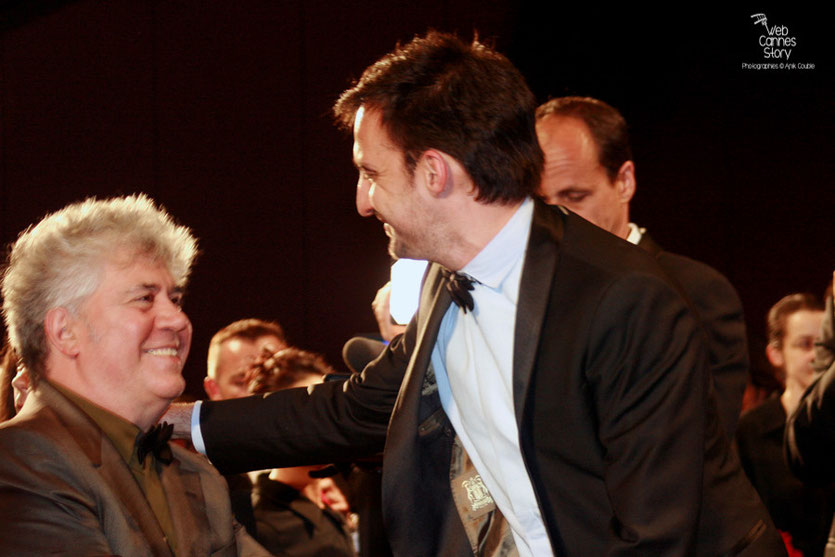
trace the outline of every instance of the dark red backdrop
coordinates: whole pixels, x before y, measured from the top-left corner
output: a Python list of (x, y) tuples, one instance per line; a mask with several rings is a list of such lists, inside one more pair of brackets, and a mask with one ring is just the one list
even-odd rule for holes
[(815, 63), (814, 71), (744, 71), (742, 61), (763, 61), (751, 15), (763, 7), (704, 9), (679, 16), (589, 7), (560, 11), (511, 1), (279, 1), (85, 0), (72, 2), (5, 2), (0, 9), (0, 240), (5, 244), (46, 212), (90, 195), (104, 196), (143, 191), (157, 199), (200, 237), (203, 252), (193, 276), (186, 307), (195, 325), (195, 340), (187, 370), (190, 393), (199, 396), (207, 343), (213, 331), (236, 318), (257, 316), (279, 320), (297, 345), (325, 353), (336, 364), (342, 344), (353, 333), (375, 329), (369, 303), (387, 275), (386, 240), (377, 221), (359, 219), (353, 208), (355, 173), (350, 161), (350, 139), (332, 127), (328, 108), (339, 93), (369, 64), (396, 44), (431, 27), (490, 38), (520, 67), (540, 101), (561, 94), (589, 94), (619, 106), (631, 124), (639, 185), (632, 215), (667, 248), (706, 261), (723, 271), (741, 292), (754, 340), (762, 336), (762, 315), (775, 300), (792, 290), (822, 291), (835, 265), (832, 225), (833, 121), (831, 48), (823, 21), (799, 9), (768, 12), (769, 24), (785, 24), (798, 39), (791, 60)]

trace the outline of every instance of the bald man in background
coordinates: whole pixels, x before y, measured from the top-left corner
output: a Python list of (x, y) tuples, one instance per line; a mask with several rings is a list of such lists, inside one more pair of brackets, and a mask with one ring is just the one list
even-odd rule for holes
[(636, 189), (636, 174), (624, 118), (616, 109), (599, 100), (586, 97), (563, 97), (553, 99), (538, 107), (536, 128), (539, 141), (545, 155), (545, 164), (539, 194), (547, 203), (566, 207), (598, 226), (650, 252), (692, 305), (707, 336), (711, 371), (720, 418), (729, 438), (733, 437), (741, 407), (749, 366), (745, 324), (741, 302), (735, 289), (723, 275), (704, 263), (665, 251), (642, 229), (629, 221), (629, 206)]

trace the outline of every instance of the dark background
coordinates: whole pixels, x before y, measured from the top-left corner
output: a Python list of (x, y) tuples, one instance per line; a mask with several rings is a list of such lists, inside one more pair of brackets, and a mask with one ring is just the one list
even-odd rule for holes
[[(523, 71), (539, 101), (565, 94), (595, 95), (621, 109), (630, 125), (639, 181), (632, 220), (647, 228), (665, 248), (708, 262), (728, 276), (744, 300), (754, 352), (760, 353), (764, 313), (779, 298), (792, 291), (822, 292), (835, 266), (833, 211), (833, 106), (831, 25), (819, 14), (798, 7), (734, 6), (693, 8), (677, 13), (592, 7), (542, 8), (540, 3), (497, 1), (304, 1), (91, 0), (3, 2), (0, 11), (0, 242), (13, 242), (19, 231), (45, 214), (84, 197), (147, 192), (200, 237), (202, 253), (193, 274), (186, 308), (195, 326), (195, 339), (186, 371), (191, 395), (201, 395), (206, 348), (213, 332), (233, 320), (252, 316), (278, 320), (296, 345), (325, 353), (332, 363), (339, 363), (341, 346), (352, 334), (376, 329), (369, 303), (388, 275), (386, 239), (377, 220), (359, 218), (354, 209), (355, 172), (350, 161), (351, 138), (333, 128), (329, 111), (332, 102), (367, 66), (400, 42), (433, 28), (489, 39)], [(742, 69), (742, 62), (764, 62), (758, 36), (765, 32), (749, 15), (764, 12), (770, 25), (785, 25), (798, 40), (789, 62), (814, 63), (814, 70), (760, 71)]]

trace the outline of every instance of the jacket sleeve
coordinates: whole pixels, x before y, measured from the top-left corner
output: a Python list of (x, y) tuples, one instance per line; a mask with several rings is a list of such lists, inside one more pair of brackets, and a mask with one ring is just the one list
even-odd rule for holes
[(208, 458), (224, 474), (269, 468), (344, 461), (373, 455), (381, 451), (384, 445), (388, 422), (415, 342), (415, 324), (414, 320), (403, 335), (396, 337), (377, 359), (345, 382), (329, 382), (306, 388), (290, 389), (264, 395), (224, 401), (205, 401), (201, 407), (200, 424)]
[(708, 265), (683, 256), (662, 252), (657, 261), (673, 280), (678, 283), (692, 304), (707, 337), (707, 350), (719, 414), (729, 439), (733, 438), (741, 409), (744, 392), (749, 375), (749, 360), (745, 320), (741, 301), (735, 289), (726, 277)]
[(54, 466), (55, 456), (41, 451), (31, 436), (8, 429), (0, 432), (0, 500), (0, 555), (41, 555), (70, 553), (74, 555), (108, 555), (113, 553), (98, 517), (96, 500), (81, 489), (69, 471)]
[(690, 555), (693, 551), (699, 518), (703, 483), (706, 412), (710, 377), (703, 335), (690, 311), (674, 289), (656, 276), (633, 274), (615, 281), (602, 297), (592, 324), (586, 373), (594, 402), (598, 436), (603, 456), (603, 479), (613, 513), (610, 523), (608, 555)]

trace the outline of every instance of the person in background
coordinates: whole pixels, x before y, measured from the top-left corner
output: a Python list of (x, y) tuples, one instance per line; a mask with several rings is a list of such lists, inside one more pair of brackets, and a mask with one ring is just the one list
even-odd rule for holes
[(284, 332), (278, 323), (252, 318), (236, 321), (217, 331), (210, 341), (207, 359), (207, 374), (203, 381), (204, 389), (211, 400), (222, 400), (248, 396), (247, 383), (247, 374), (253, 365), (267, 356), (288, 347)]
[[(785, 444), (786, 454), (789, 466), (793, 473), (807, 485), (830, 488), (835, 480), (835, 309), (831, 282), (826, 295), (826, 306), (819, 339), (815, 346), (815, 360), (813, 366), (819, 374), (804, 394), (794, 412), (789, 416), (786, 428)], [(825, 557), (835, 557), (835, 520), (833, 520), (824, 551)]]
[[(283, 328), (276, 322), (252, 318), (246, 318), (233, 322), (217, 331), (210, 341), (207, 357), (207, 374), (203, 381), (204, 389), (210, 400), (223, 400), (249, 396), (248, 383), (252, 370), (273, 354), (288, 346)], [(232, 510), (237, 521), (242, 524), (253, 537), (257, 536), (257, 528), (253, 512), (251, 498), (253, 485), (249, 474), (229, 474), (224, 476), (229, 488)]]
[(810, 294), (796, 293), (784, 297), (771, 308), (767, 317), (768, 343), (765, 352), (775, 374), (784, 386), (782, 393), (776, 393), (742, 415), (736, 437), (743, 468), (764, 502), (776, 526), (781, 532), (790, 551), (796, 549), (806, 557), (822, 556), (833, 514), (835, 499), (833, 489), (806, 486), (791, 473), (783, 454), (783, 442), (787, 418), (797, 407), (803, 393), (816, 377), (813, 367), (815, 341), (819, 338), (824, 309), (818, 298)]
[(545, 165), (538, 194), (548, 203), (564, 206), (596, 225), (648, 251), (684, 294), (696, 312), (707, 339), (710, 368), (719, 414), (729, 439), (733, 438), (747, 380), (749, 363), (745, 323), (741, 301), (735, 289), (723, 275), (706, 264), (663, 250), (645, 230), (630, 221), (630, 205), (637, 188), (637, 177), (625, 119), (615, 108), (600, 100), (588, 97), (562, 97), (553, 99), (537, 107), (537, 135), (545, 156)]
[(22, 407), (29, 390), (29, 375), (13, 350), (6, 341), (0, 353), (0, 422), (10, 419), (19, 412)]
[[(276, 556), (310, 557), (320, 555), (352, 557), (356, 554), (346, 517), (352, 516), (343, 495), (330, 478), (318, 478), (317, 473), (322, 471), (323, 465), (314, 465), (275, 469), (257, 476), (253, 492), (253, 503), (258, 541)], [(256, 368), (250, 380), (248, 389), (251, 394), (264, 394), (296, 387), (306, 387), (323, 382), (325, 376), (336, 372), (319, 355), (294, 348), (287, 348), (277, 353)], [(340, 507), (342, 513), (334, 510), (334, 506)]]

